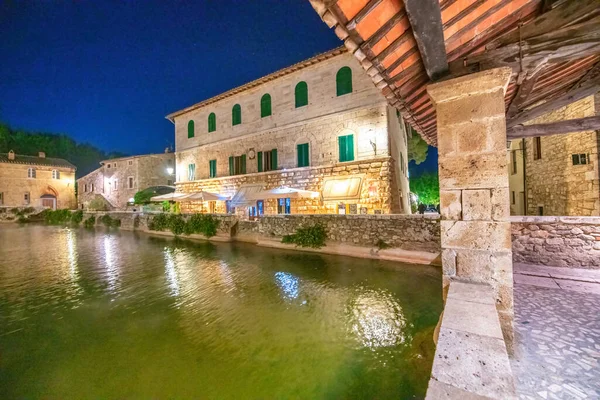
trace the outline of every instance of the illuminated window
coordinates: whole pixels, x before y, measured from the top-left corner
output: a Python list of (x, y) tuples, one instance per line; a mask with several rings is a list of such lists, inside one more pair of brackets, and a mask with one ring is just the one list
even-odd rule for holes
[(289, 198), (281, 198), (279, 199), (278, 200), (278, 214), (290, 214), (291, 206), (291, 199)]
[(352, 72), (349, 67), (345, 66), (338, 71), (336, 75), (336, 90), (337, 96), (341, 96), (352, 92)]
[(264, 94), (261, 99), (261, 118), (272, 115), (271, 104), (271, 98), (270, 94)]
[(188, 164), (188, 181), (194, 181), (195, 179), (195, 164)]
[(308, 90), (307, 83), (303, 81), (301, 81), (296, 85), (295, 90), (295, 107), (297, 108), (308, 105)]
[(238, 104), (237, 104), (233, 106), (232, 111), (232, 124), (233, 126), (241, 124), (242, 120), (241, 113), (241, 106)]
[(339, 154), (339, 161), (342, 162), (354, 161), (354, 152), (353, 135), (338, 136)]
[(216, 131), (216, 117), (215, 113), (211, 113), (208, 117), (208, 133)]
[(188, 123), (188, 138), (193, 138), (195, 134), (194, 129), (194, 121), (192, 120), (191, 119)]

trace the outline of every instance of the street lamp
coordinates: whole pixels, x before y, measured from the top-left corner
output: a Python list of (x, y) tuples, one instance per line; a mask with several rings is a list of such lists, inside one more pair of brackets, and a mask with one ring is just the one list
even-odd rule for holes
[(172, 175), (174, 171), (173, 167), (167, 167), (166, 172), (170, 175)]

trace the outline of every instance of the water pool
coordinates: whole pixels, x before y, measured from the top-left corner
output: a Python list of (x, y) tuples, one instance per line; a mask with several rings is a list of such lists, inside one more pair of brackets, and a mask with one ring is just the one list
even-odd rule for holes
[(245, 399), (326, 399), (367, 398), (371, 399), (424, 397), (434, 354), (432, 334), (442, 308), (441, 271), (437, 268), (268, 249), (242, 244), (216, 244), (159, 238), (136, 233), (40, 226), (0, 225), (0, 399)]

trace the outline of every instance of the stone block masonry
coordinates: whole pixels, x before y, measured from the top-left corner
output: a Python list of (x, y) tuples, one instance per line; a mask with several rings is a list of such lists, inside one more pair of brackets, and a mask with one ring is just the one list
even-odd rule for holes
[(486, 284), (491, 286), (505, 336), (510, 343), (512, 338), (513, 304), (512, 288), (513, 284), (509, 213), (508, 180), (504, 95), (512, 72), (507, 68), (500, 68), (470, 75), (430, 85), (428, 92), (436, 108), (438, 132), (442, 261), (443, 267), (443, 286), (445, 294), (452, 280)]
[(600, 269), (600, 217), (511, 217), (512, 227), (513, 258), (515, 262), (546, 265), (561, 267), (592, 269)]

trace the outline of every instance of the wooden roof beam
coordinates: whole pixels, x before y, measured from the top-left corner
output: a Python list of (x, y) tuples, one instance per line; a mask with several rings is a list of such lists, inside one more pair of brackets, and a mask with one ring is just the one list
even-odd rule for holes
[(543, 124), (523, 125), (519, 124), (512, 127), (507, 130), (507, 138), (511, 139), (533, 137), (553, 135), (596, 130), (600, 130), (600, 116), (588, 117)]
[(408, 18), (427, 73), (431, 80), (436, 80), (445, 74), (448, 70), (448, 63), (445, 46), (442, 24), (440, 5), (438, 0), (404, 0), (405, 7)]
[(588, 80), (580, 86), (571, 90), (563, 95), (532, 108), (521, 112), (517, 114), (512, 118), (507, 120), (507, 128), (511, 128), (515, 126), (531, 120), (549, 112), (553, 111), (580, 100), (594, 94), (600, 90), (600, 77)]

